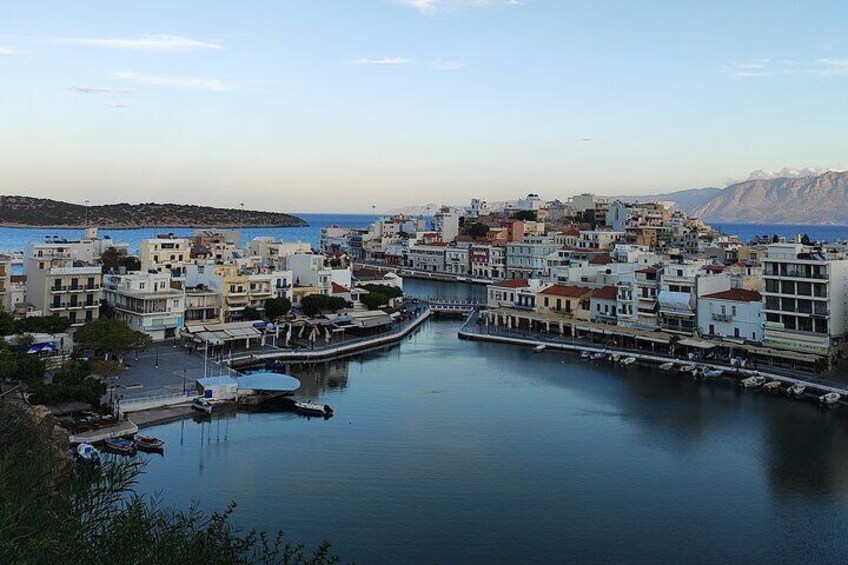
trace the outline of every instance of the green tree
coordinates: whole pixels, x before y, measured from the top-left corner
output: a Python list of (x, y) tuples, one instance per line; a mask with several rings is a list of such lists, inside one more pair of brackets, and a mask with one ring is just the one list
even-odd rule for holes
[(99, 318), (78, 328), (74, 335), (75, 342), (91, 349), (95, 355), (103, 355), (106, 360), (113, 355), (120, 360), (129, 351), (141, 351), (149, 347), (152, 342), (152, 338), (143, 332), (132, 330), (122, 320)]
[(119, 250), (113, 246), (109, 246), (102, 254), (100, 259), (102, 267), (103, 273), (118, 269), (120, 267), (124, 267), (128, 272), (133, 271), (139, 271), (141, 267), (138, 257), (128, 255), (124, 252)]
[(69, 329), (71, 324), (69, 319), (53, 314), (54, 315), (43, 317), (27, 317), (16, 320), (16, 324), (15, 333), (22, 333), (27, 332), (34, 333), (49, 333), (53, 334), (65, 332)]
[(303, 297), (300, 303), (300, 308), (305, 315), (312, 317), (326, 311), (334, 312), (346, 307), (347, 303), (344, 298), (318, 294), (311, 294)]
[(273, 298), (266, 299), (264, 304), (266, 316), (272, 321), (287, 314), (291, 309), (292, 305), (290, 299), (283, 297)]
[(800, 241), (803, 245), (810, 245), (811, 241), (809, 235), (806, 233), (804, 233), (801, 238)]
[(0, 336), (11, 335), (15, 333), (16, 329), (16, 322), (13, 316), (7, 312), (0, 310)]
[(113, 306), (109, 304), (106, 300), (100, 300), (99, 307), (99, 318), (111, 319), (115, 317), (115, 310)]
[(389, 298), (399, 298), (403, 296), (403, 290), (399, 288), (387, 285), (379, 284), (370, 284), (362, 286), (362, 288), (370, 292), (375, 292), (383, 295)]
[(257, 320), (261, 320), (261, 315), (259, 311), (255, 308), (251, 306), (248, 306), (243, 309), (242, 316), (243, 320), (249, 320), (247, 321)]
[(480, 238), (484, 237), (488, 234), (489, 228), (486, 224), (475, 222), (469, 226), (466, 230), (466, 234), (474, 238)]
[(537, 221), (537, 212), (530, 210), (522, 210), (513, 214), (513, 218), (520, 220), (527, 221)]
[(388, 304), (389, 298), (381, 293), (375, 292), (370, 292), (360, 297), (360, 302), (370, 310), (375, 310)]

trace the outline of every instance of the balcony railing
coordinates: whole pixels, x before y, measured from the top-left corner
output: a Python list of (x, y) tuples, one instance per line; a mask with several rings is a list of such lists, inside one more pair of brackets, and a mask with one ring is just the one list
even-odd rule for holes
[(734, 318), (733, 314), (712, 313), (711, 318), (716, 321), (723, 322), (731, 322)]

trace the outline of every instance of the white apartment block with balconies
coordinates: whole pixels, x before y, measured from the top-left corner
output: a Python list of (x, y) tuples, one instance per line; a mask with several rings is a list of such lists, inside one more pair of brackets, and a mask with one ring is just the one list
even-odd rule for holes
[(116, 319), (123, 320), (131, 329), (144, 332), (157, 341), (175, 337), (184, 323), (185, 303), (184, 291), (172, 288), (170, 272), (137, 272), (125, 274), (108, 274), (103, 276), (102, 297), (114, 310)]
[(799, 243), (781, 243), (769, 245), (763, 258), (764, 300), (764, 344), (771, 347), (829, 356), (838, 347), (844, 346), (848, 326), (848, 256), (825, 248), (806, 246)]
[(87, 322), (97, 319), (99, 312), (99, 301), (102, 278), (101, 267), (92, 265), (83, 265), (71, 259), (71, 251), (54, 249), (42, 249), (41, 256), (28, 256), (26, 260), (26, 294), (28, 302), (32, 304), (32, 311), (44, 316), (56, 315), (69, 319), (72, 326), (79, 326)]
[(174, 278), (183, 278), (185, 274), (185, 268), (190, 262), (190, 241), (186, 238), (181, 238), (160, 236), (156, 238), (142, 240), (139, 249), (139, 258), (142, 271), (147, 272), (154, 270), (160, 273), (166, 272)]

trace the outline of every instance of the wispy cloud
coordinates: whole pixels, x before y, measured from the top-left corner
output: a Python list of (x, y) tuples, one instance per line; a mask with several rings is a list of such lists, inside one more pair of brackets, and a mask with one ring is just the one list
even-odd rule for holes
[(0, 56), (6, 55), (10, 55), (19, 54), (23, 52), (17, 48), (9, 46), (4, 46), (0, 45)]
[(159, 34), (155, 35), (145, 35), (134, 38), (70, 38), (57, 40), (58, 43), (91, 47), (130, 50), (143, 51), (157, 53), (170, 53), (203, 50), (221, 50), (225, 48), (219, 44), (176, 35)]
[(804, 62), (788, 60), (780, 60), (776, 61), (765, 58), (734, 62), (729, 66), (732, 76), (740, 78), (751, 78), (784, 75), (818, 75), (822, 76), (843, 75), (848, 75), (848, 58), (823, 58), (813, 61)]
[(143, 85), (173, 88), (184, 90), (193, 90), (211, 92), (220, 92), (234, 89), (233, 85), (224, 83), (220, 80), (185, 76), (165, 76), (151, 75), (139, 72), (123, 71), (114, 74), (115, 78), (132, 82)]
[(121, 109), (125, 109), (130, 107), (129, 105), (123, 104), (112, 104), (111, 108)]
[(128, 90), (103, 88), (74, 86), (66, 89), (71, 92), (79, 94), (93, 95), (110, 94), (127, 95), (132, 93)]
[(377, 58), (364, 58), (354, 61), (354, 64), (358, 65), (390, 67), (422, 68), (437, 71), (451, 71), (460, 69), (469, 65), (465, 60), (449, 59), (438, 59), (426, 61), (421, 61), (404, 57), (390, 56)]
[(416, 10), (421, 13), (430, 15), (438, 13), (457, 11), (465, 9), (498, 6), (521, 6), (525, 3), (520, 0), (394, 0), (398, 3)]

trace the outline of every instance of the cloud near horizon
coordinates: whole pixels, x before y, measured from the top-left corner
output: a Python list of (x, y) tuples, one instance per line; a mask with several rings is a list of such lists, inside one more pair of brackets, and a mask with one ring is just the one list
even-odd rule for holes
[(224, 50), (223, 46), (219, 44), (176, 35), (162, 34), (144, 35), (134, 38), (72, 38), (56, 40), (59, 43), (90, 47), (130, 50), (158, 53), (168, 53), (185, 52), (201, 50)]
[(114, 77), (121, 80), (130, 81), (139, 84), (152, 86), (176, 88), (182, 90), (193, 90), (211, 92), (221, 92), (235, 89), (233, 85), (226, 84), (218, 79), (208, 79), (186, 76), (160, 76), (131, 71), (116, 72)]
[(395, 67), (424, 68), (439, 71), (448, 71), (457, 70), (469, 65), (465, 60), (457, 59), (436, 59), (428, 61), (418, 61), (404, 57), (392, 56), (376, 58), (363, 57), (353, 62), (357, 65), (385, 67)]
[(396, 2), (419, 11), (420, 13), (430, 15), (443, 12), (457, 11), (470, 8), (476, 8), (498, 6), (521, 6), (525, 3), (520, 0), (396, 0)]
[(131, 91), (122, 89), (115, 89), (91, 87), (86, 87), (74, 86), (66, 89), (71, 92), (79, 94), (93, 95), (108, 94), (114, 94), (127, 95), (132, 93)]

